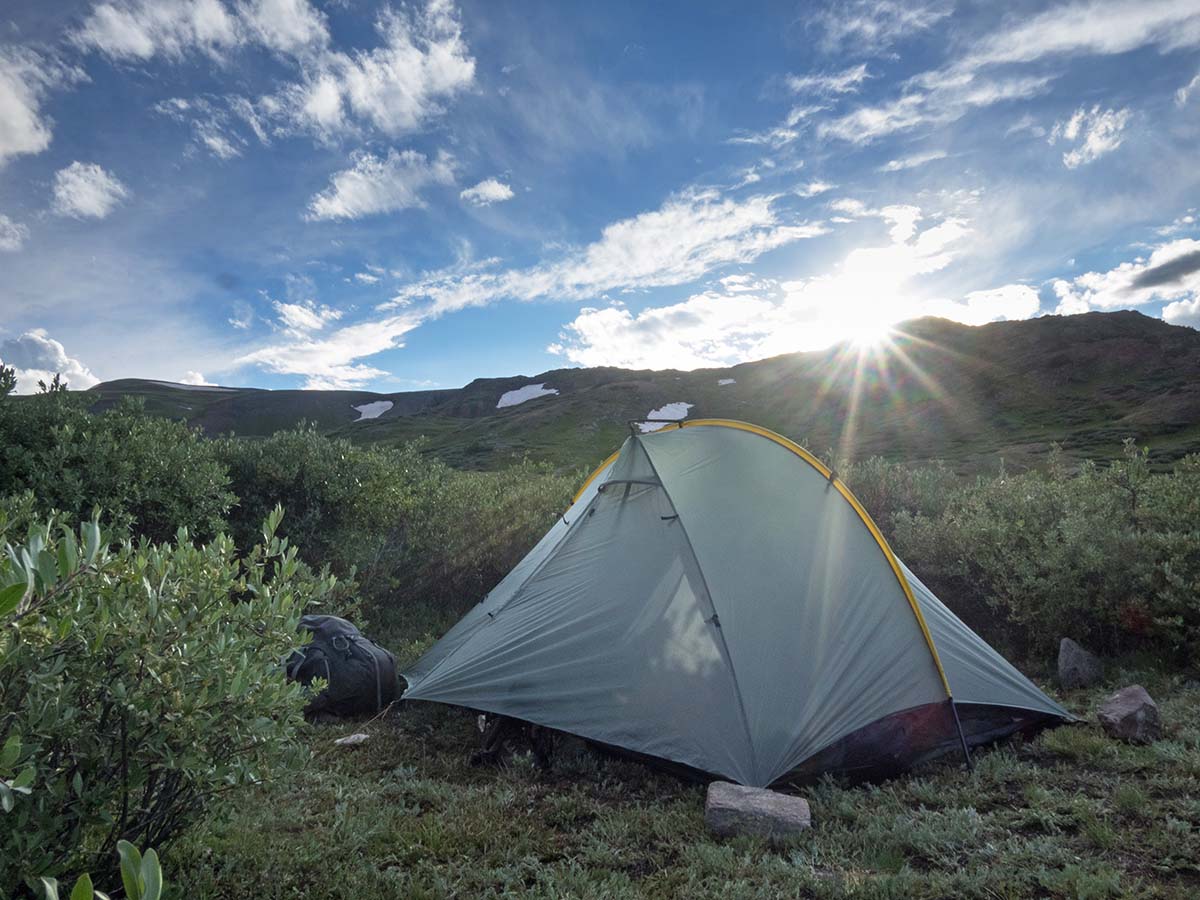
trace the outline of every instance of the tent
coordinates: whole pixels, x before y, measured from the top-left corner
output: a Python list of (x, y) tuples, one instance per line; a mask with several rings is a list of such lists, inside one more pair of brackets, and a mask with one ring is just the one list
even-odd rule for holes
[(762, 786), (834, 772), (870, 777), (901, 770), (916, 761), (1071, 717), (957, 618), (898, 560), (857, 499), (832, 471), (798, 445), (764, 428), (731, 420), (698, 419), (631, 436), (586, 482), (569, 508), (527, 556), (406, 673), (406, 699), (437, 701), (510, 716), (747, 785)]

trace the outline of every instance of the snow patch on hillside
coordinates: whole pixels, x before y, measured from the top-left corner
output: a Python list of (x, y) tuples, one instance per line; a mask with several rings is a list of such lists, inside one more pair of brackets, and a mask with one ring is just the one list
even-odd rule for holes
[(539, 397), (555, 395), (559, 393), (558, 389), (546, 388), (543, 382), (524, 386), (502, 394), (497, 403), (496, 409), (514, 406)]
[(394, 406), (393, 402), (388, 400), (376, 401), (353, 407), (360, 414), (358, 419), (353, 421), (359, 421), (377, 418), (389, 410)]
[[(688, 411), (694, 404), (682, 402), (669, 403), (658, 409), (652, 410), (647, 414), (647, 419), (661, 419), (680, 420), (686, 418)], [(647, 433), (659, 430), (666, 425), (662, 422), (642, 422), (638, 424), (642, 433)]]
[(718, 386), (723, 386), (737, 383), (735, 378), (722, 378), (717, 381)]

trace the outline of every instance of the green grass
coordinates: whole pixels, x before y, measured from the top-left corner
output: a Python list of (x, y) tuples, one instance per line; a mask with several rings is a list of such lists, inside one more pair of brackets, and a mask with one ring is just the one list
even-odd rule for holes
[[(1094, 723), (1069, 726), (977, 753), (974, 773), (948, 760), (881, 784), (855, 787), (828, 781), (808, 788), (815, 828), (780, 850), (753, 839), (718, 840), (703, 825), (703, 788), (632, 762), (594, 755), (581, 745), (559, 748), (552, 771), (543, 774), (520, 754), (501, 769), (473, 769), (465, 762), (477, 739), (470, 713), (416, 702), (384, 720), (311, 728), (312, 762), (287, 780), (244, 793), (170, 851), (166, 861), (168, 878), (179, 894), (209, 897), (655, 897), (718, 898), (765, 897), (1195, 897), (1200, 890), (1200, 686), (1142, 672), (1121, 674), (1122, 683), (1138, 679), (1157, 696), (1167, 728), (1163, 741), (1143, 748), (1110, 741)], [(1107, 690), (1068, 694), (1069, 707), (1089, 718)], [(365, 728), (372, 740), (350, 749), (332, 747), (334, 738)]]

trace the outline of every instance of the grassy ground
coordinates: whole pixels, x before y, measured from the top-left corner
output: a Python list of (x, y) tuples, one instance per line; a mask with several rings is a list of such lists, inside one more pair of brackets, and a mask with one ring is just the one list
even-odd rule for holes
[(354, 749), (333, 747), (333, 739), (364, 728), (363, 723), (312, 727), (313, 761), (289, 780), (246, 793), (173, 849), (165, 860), (168, 879), (180, 894), (204, 897), (674, 897), (701, 898), (781, 897), (1196, 897), (1200, 889), (1200, 684), (1145, 672), (1121, 672), (1108, 688), (1065, 695), (1067, 706), (1094, 723), (1094, 707), (1114, 685), (1139, 681), (1157, 698), (1165, 721), (1164, 739), (1149, 747), (1132, 747), (1107, 739), (1095, 723), (1062, 727), (1028, 742), (978, 752), (973, 774), (950, 760), (876, 786), (849, 787), (829, 781), (807, 790), (816, 827), (786, 848), (772, 849), (756, 839), (714, 840), (703, 827), (703, 788), (630, 762), (596, 756), (581, 746), (561, 749), (551, 773), (541, 773), (521, 754), (501, 769), (471, 769), (465, 762), (476, 739), (472, 717), (463, 711), (418, 702), (365, 727), (372, 739)]

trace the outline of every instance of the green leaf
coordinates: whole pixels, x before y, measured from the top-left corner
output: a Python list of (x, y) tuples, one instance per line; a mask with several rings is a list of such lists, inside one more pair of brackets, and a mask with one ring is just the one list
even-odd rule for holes
[(81, 532), (84, 542), (84, 555), (87, 562), (91, 563), (95, 561), (101, 546), (101, 534), (99, 524), (97, 520), (93, 519), (92, 521), (84, 524), (81, 528)]
[(7, 782), (0, 780), (0, 808), (6, 813), (11, 812), (14, 807), (15, 801), (15, 797)]
[(15, 733), (9, 736), (0, 750), (0, 769), (10, 769), (17, 761), (20, 754), (21, 743), (20, 736)]
[(76, 771), (72, 782), (74, 790), (77, 796), (82, 797), (83, 795), (83, 780), (80, 772)]
[(79, 877), (74, 886), (70, 895), (70, 900), (92, 900), (93, 896), (93, 885), (89, 874), (85, 873)]
[(42, 889), (45, 900), (59, 900), (59, 895), (57, 881), (58, 880), (54, 878), (43, 877), (39, 880), (41, 881)]
[(12, 790), (27, 792), (35, 779), (36, 775), (36, 770), (32, 767), (26, 767), (11, 783)]
[(122, 840), (118, 842), (117, 848), (120, 858), (120, 865), (122, 881), (128, 900), (142, 900), (143, 896), (141, 873), (142, 857), (137, 848), (127, 841)]
[(0, 589), (0, 617), (6, 616), (12, 613), (18, 606), (26, 591), (27, 587), (26, 583), (17, 583)]
[(161, 867), (155, 849), (149, 848), (142, 859), (141, 874), (146, 889), (141, 900), (159, 900), (163, 885)]
[(56, 555), (49, 549), (43, 549), (37, 555), (36, 560), (37, 572), (41, 579), (43, 587), (47, 592), (56, 584), (58, 576), (57, 559)]

